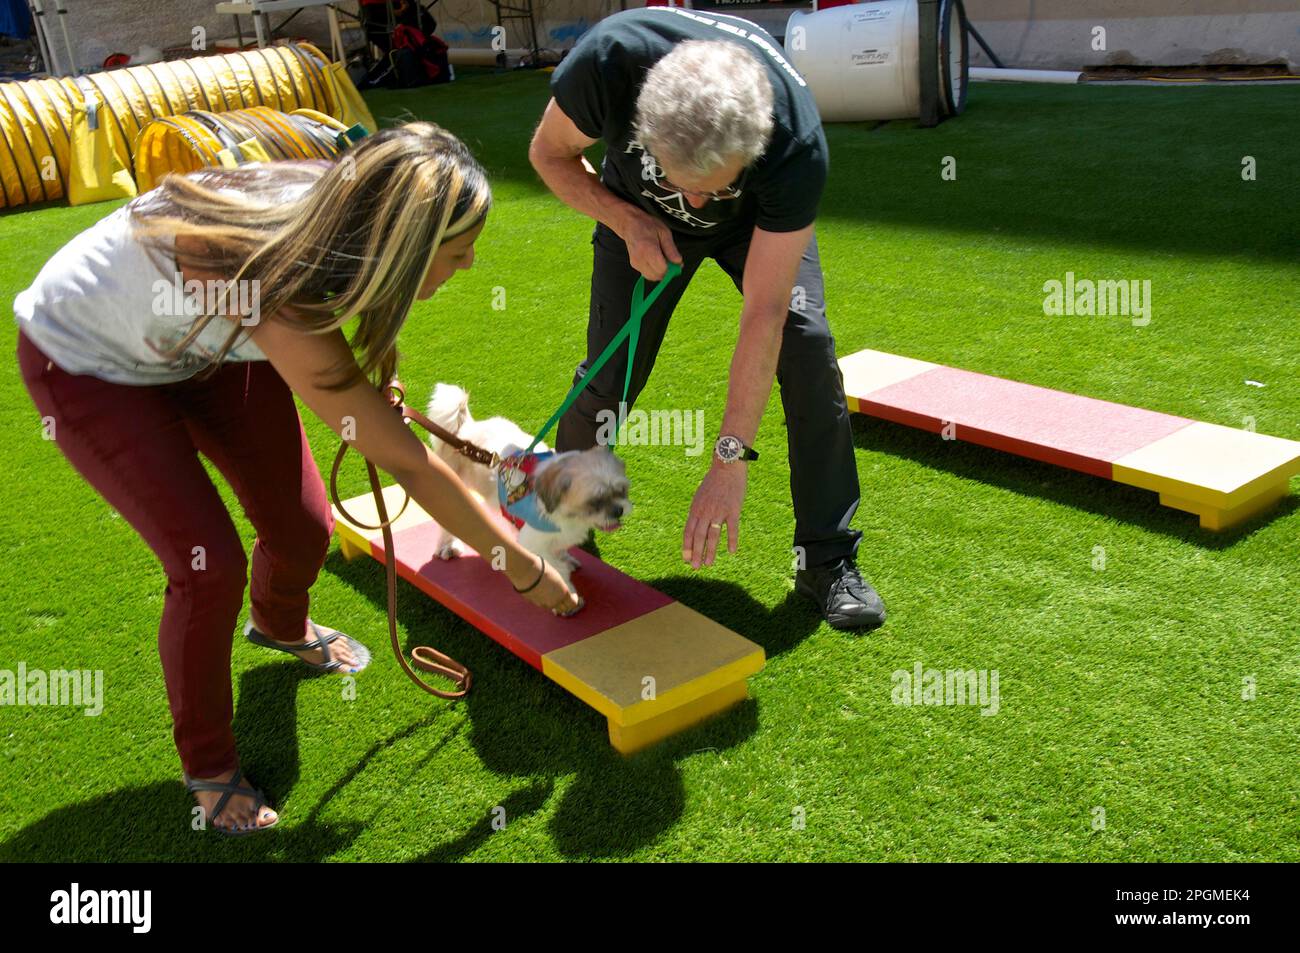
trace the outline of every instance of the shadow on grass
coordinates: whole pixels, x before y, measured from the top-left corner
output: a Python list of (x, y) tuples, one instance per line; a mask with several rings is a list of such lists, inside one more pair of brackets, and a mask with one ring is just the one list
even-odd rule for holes
[[(468, 738), (483, 767), (501, 778), (525, 779), (525, 785), (499, 802), (510, 824), (541, 813), (564, 781), (561, 800), (550, 812), (549, 828), (557, 851), (570, 858), (621, 857), (656, 840), (682, 815), (686, 797), (679, 763), (696, 753), (721, 751), (746, 741), (758, 728), (758, 705), (750, 699), (707, 721), (635, 755), (623, 757), (609, 745), (605, 718), (403, 581), (399, 589), (399, 615), (410, 634), (406, 648), (428, 641), (465, 663), (475, 674), (475, 686), (466, 699)], [(770, 611), (733, 583), (668, 576), (645, 582), (762, 645), (770, 658), (794, 646), (823, 622), (813, 609), (792, 597)], [(347, 563), (335, 552), (325, 567), (382, 610), (385, 603), (384, 578), (379, 565), (369, 558)], [(482, 819), (415, 859), (422, 861), (450, 861), (468, 857), (494, 834), (489, 811)]]
[[(322, 860), (350, 843), (364, 827), (360, 824), (323, 824), (318, 819), (319, 805), (304, 823), (244, 837), (229, 837), (216, 832), (191, 829), (193, 801), (180, 779), (118, 790), (86, 802), (57, 809), (0, 844), (0, 861), (92, 862), (245, 861), (267, 860), (309, 862)], [(272, 804), (282, 803), (299, 778), (296, 689), (303, 679), (326, 677), (290, 660), (263, 665), (243, 673), (233, 731), (240, 742), (241, 761), (248, 776), (255, 779)], [(404, 733), (400, 732), (367, 752), (354, 771)]]
[(855, 413), (851, 415), (855, 445), (861, 449), (893, 455), (964, 478), (1138, 526), (1212, 551), (1228, 548), (1273, 521), (1296, 510), (1300, 505), (1295, 496), (1286, 497), (1277, 507), (1222, 533), (1201, 529), (1197, 516), (1161, 505), (1156, 493), (966, 442), (947, 441), (932, 433)]

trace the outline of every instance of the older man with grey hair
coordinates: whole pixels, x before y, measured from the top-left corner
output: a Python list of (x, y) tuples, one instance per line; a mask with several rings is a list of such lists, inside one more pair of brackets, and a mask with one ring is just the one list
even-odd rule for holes
[[(576, 367), (575, 384), (627, 321), (637, 278), (659, 281), (673, 261), (683, 269), (645, 312), (627, 396), (633, 403), (648, 379), (673, 311), (704, 258), (714, 259), (744, 296), (737, 342), (731, 357), (726, 408), (709, 470), (694, 497), (683, 533), (683, 559), (695, 568), (712, 564), (725, 526), (729, 551), (737, 551), (739, 523), (756, 436), (774, 377), (779, 381), (788, 434), (797, 590), (813, 600), (824, 618), (837, 629), (874, 629), (886, 618), (881, 599), (855, 566), (861, 533), (848, 526), (860, 499), (848, 410), (825, 309), (814, 223), (828, 168), (826, 143), (812, 95), (771, 36), (744, 19), (672, 8), (649, 8), (610, 15), (585, 34), (552, 75), (551, 98), (531, 143), (530, 160), (545, 183), (565, 203), (596, 220), (586, 359)], [(626, 349), (618, 349), (559, 423), (557, 450), (583, 449), (597, 444), (602, 422), (617, 413), (627, 370)], [(607, 150), (599, 176), (585, 158), (584, 151), (602, 139)]]

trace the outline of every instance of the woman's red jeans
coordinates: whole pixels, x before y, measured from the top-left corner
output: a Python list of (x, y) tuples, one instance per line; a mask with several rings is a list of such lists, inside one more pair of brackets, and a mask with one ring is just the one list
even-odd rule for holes
[(298, 641), (307, 633), (308, 591), (323, 565), (334, 523), (321, 477), (310, 450), (290, 389), (268, 362), (227, 363), (206, 380), (132, 387), (63, 371), (19, 331), (17, 354), (25, 386), (61, 451), (94, 489), (140, 534), (162, 563), (167, 582), (158, 645), (174, 724), (174, 738), (184, 770), (194, 777), (212, 777), (239, 764), (232, 729), (231, 649), (248, 579), (248, 562), (239, 533), (198, 455), (206, 457), (230, 483), (258, 537), (253, 548), (250, 600), (254, 625), (268, 636), (283, 641)]

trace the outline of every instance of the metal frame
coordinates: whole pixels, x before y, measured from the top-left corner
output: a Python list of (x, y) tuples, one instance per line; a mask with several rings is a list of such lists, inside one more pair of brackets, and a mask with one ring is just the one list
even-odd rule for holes
[[(539, 65), (540, 49), (538, 42), (533, 0), (514, 0), (514, 2), (505, 2), (505, 0), (491, 0), (496, 12), (497, 25), (504, 27), (504, 20), (521, 20), (526, 22), (528, 32), (531, 42), (529, 49), (531, 60), (531, 65), (535, 67)], [(521, 2), (524, 5), (515, 5)]]
[[(63, 0), (29, 0), (28, 5), (32, 15), (33, 27), (47, 72), (52, 76), (81, 75), (66, 23), (67, 9)], [(66, 69), (60, 61), (51, 27), (48, 21), (49, 15), (58, 19), (68, 63)], [(46, 9), (50, 5), (54, 9)]]
[[(243, 47), (243, 34), (239, 16), (252, 15), (257, 44), (260, 49), (269, 45), (277, 29), (281, 29), (306, 8), (323, 6), (327, 7), (331, 42), (331, 53), (336, 61), (341, 61), (346, 55), (342, 42), (338, 19), (336, 0), (246, 0), (246, 2), (221, 2), (216, 4), (216, 13), (231, 15), (235, 22), (236, 38), (239, 45)], [(271, 20), (270, 13), (292, 11), (277, 27)]]

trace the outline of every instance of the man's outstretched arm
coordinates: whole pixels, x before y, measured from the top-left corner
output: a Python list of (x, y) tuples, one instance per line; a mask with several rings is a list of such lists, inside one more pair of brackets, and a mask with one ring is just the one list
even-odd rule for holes
[[(735, 435), (748, 445), (753, 445), (775, 376), (793, 286), (804, 251), (813, 237), (812, 225), (795, 232), (769, 232), (755, 228), (745, 264), (743, 283), (744, 300), (737, 343), (730, 366), (727, 402), (720, 433)], [(747, 462), (722, 463), (714, 454), (711, 467), (694, 497), (683, 535), (683, 559), (695, 568), (713, 563), (721, 535), (721, 523), (726, 525), (728, 551), (737, 552), (740, 515), (747, 484)]]
[(722, 424), (722, 432), (737, 435), (747, 444), (753, 444), (775, 375), (794, 282), (804, 253), (813, 237), (813, 225), (794, 232), (768, 232), (755, 227), (746, 261), (743, 279), (743, 303), (738, 338), (730, 369), (727, 405)]

